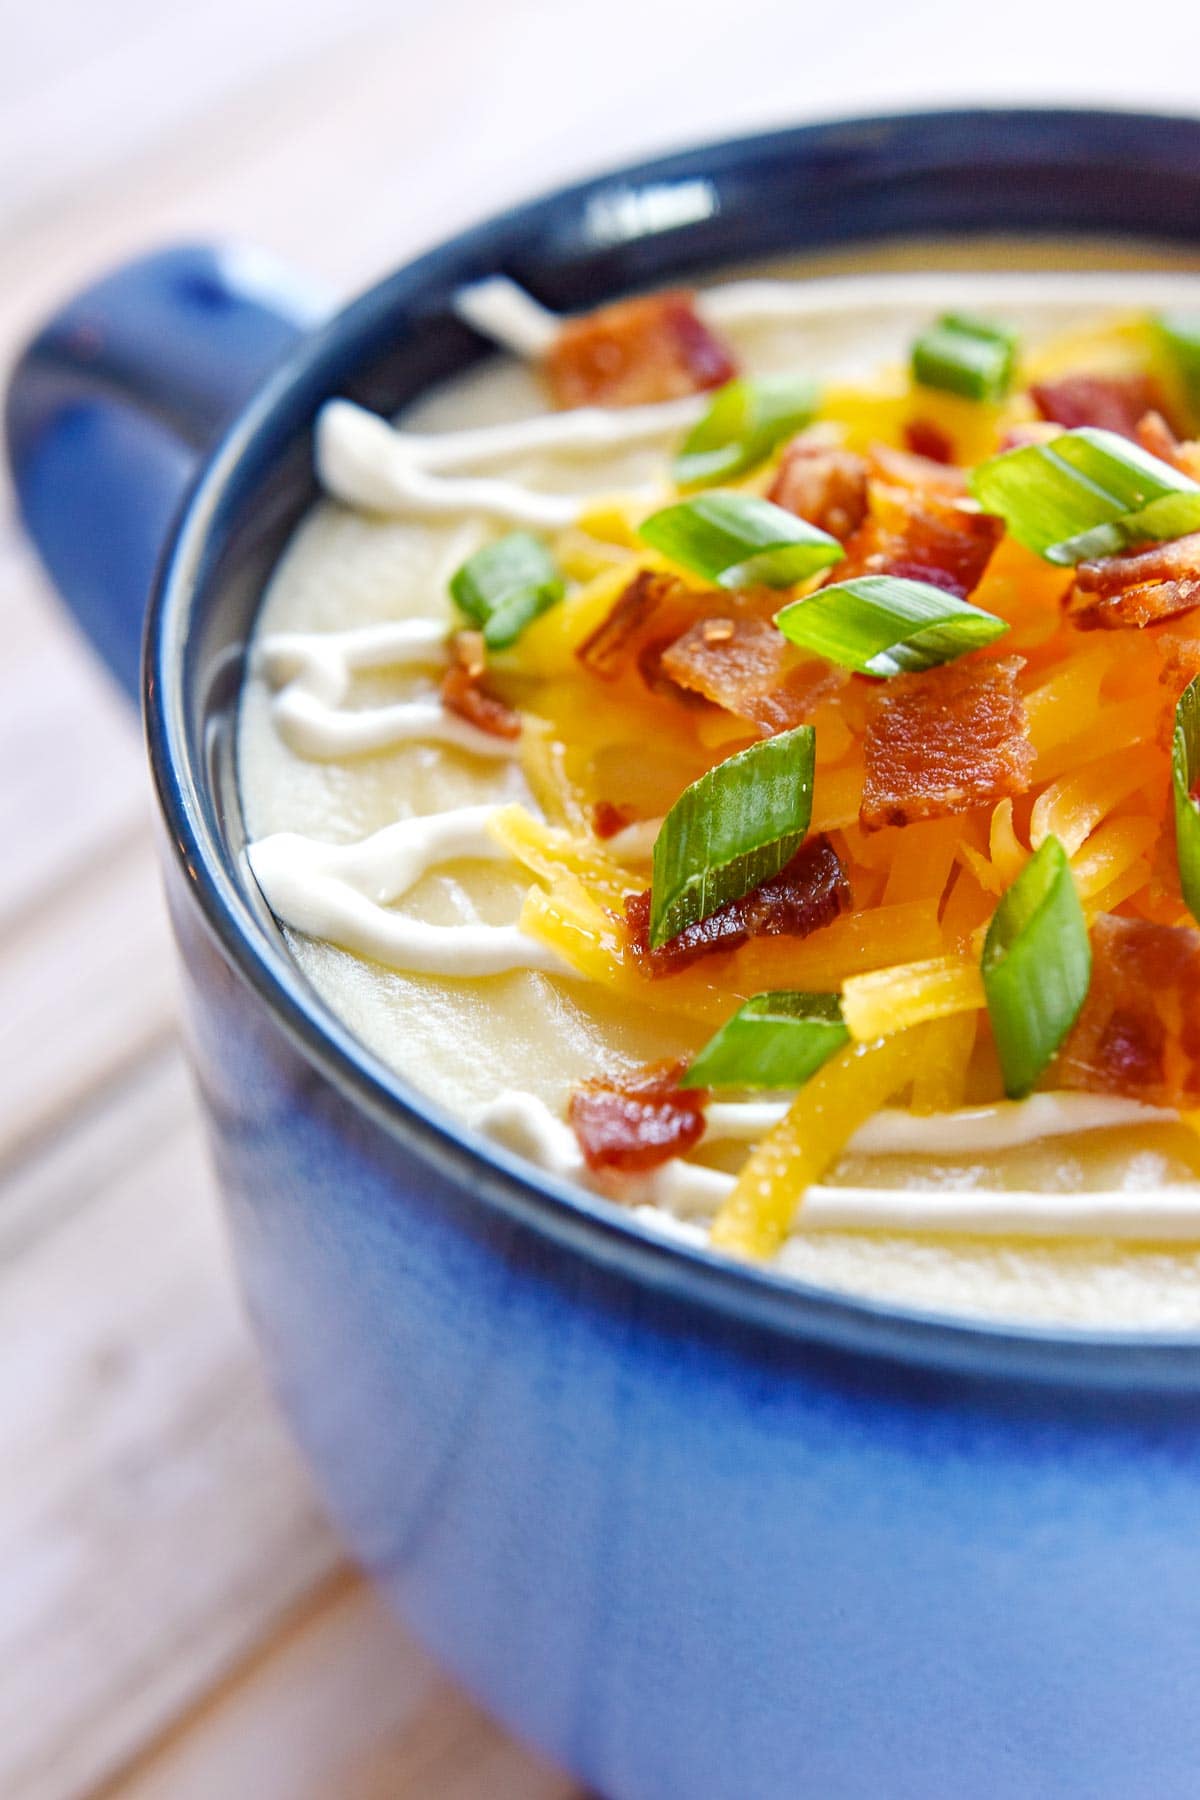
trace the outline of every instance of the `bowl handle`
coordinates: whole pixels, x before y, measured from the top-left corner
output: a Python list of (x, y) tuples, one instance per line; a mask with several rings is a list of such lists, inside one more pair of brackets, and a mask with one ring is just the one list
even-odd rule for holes
[(328, 309), (310, 285), (286, 273), (260, 253), (234, 248), (191, 246), (168, 249), (126, 264), (83, 292), (54, 316), (25, 349), (10, 377), (5, 416), (8, 453), (21, 516), (47, 570), (87, 636), (127, 693), (137, 698), (143, 613), (157, 562), (187, 487), (202, 458), (268, 373)]

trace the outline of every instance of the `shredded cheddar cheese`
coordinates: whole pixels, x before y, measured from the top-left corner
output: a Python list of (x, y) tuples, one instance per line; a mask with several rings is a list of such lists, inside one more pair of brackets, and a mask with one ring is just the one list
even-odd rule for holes
[[(761, 591), (729, 596), (683, 576), (638, 541), (639, 513), (618, 498), (560, 534), (555, 552), (575, 591), (536, 620), (495, 666), (526, 718), (522, 766), (548, 824), (518, 806), (499, 813), (491, 829), (532, 878), (521, 927), (623, 1002), (673, 1015), (698, 1037), (724, 1024), (745, 999), (779, 991), (837, 993), (852, 1041), (806, 1082), (781, 1123), (753, 1150), (713, 1228), (712, 1243), (740, 1257), (770, 1257), (789, 1231), (806, 1188), (831, 1166), (858, 1125), (903, 1092), (917, 1112), (951, 1108), (999, 1081), (978, 957), (997, 904), (1050, 837), (1062, 844), (1084, 912), (1177, 925), (1187, 917), (1163, 855), (1170, 777), (1163, 640), (1152, 632), (1079, 630), (1069, 608), (1075, 575), (1001, 536), (970, 594), (971, 603), (1005, 621), (1009, 632), (977, 657), (1012, 657), (1023, 743), (1020, 779), (904, 819), (862, 806), (886, 684), (844, 674), (813, 686), (803, 720), (816, 730), (811, 834), (828, 834), (853, 900), (817, 930), (735, 935), (710, 954), (650, 973), (632, 952), (624, 906), (650, 879), (623, 866), (601, 840), (628, 820), (652, 828), (693, 781), (760, 737), (798, 722), (754, 711), (764, 626), (779, 603)], [(858, 456), (871, 468), (868, 518), (880, 544), (903, 534), (914, 488), (924, 479), (953, 519), (977, 512), (948, 471), (908, 454), (922, 442), (945, 447), (961, 467), (990, 456), (1036, 420), (1028, 383), (1083, 373), (1154, 377), (1167, 398), (1180, 397), (1148, 321), (1128, 317), (1037, 351), (1011, 398), (987, 403), (915, 387), (897, 370), (872, 385), (832, 385), (823, 393), (814, 443)], [(660, 659), (688, 627), (718, 647), (749, 620), (719, 703), (674, 681)], [(636, 620), (632, 652), (589, 668), (588, 649), (640, 571), (672, 574), (677, 588)], [(735, 484), (743, 493), (769, 495), (779, 458)], [(795, 661), (765, 667), (786, 706), (786, 675), (807, 679)], [(1186, 615), (1175, 626), (1187, 646), (1200, 632)], [(843, 532), (852, 566), (857, 540)]]
[(713, 1246), (744, 1259), (764, 1260), (775, 1254), (791, 1229), (806, 1190), (828, 1170), (857, 1128), (910, 1083), (928, 1045), (928, 1026), (865, 1044), (853, 1043), (833, 1057), (802, 1089), (783, 1118), (752, 1152), (713, 1223)]
[(892, 965), (879, 970), (847, 978), (842, 987), (842, 1014), (851, 1036), (861, 1043), (888, 1036), (919, 1024), (961, 1013), (976, 1013), (986, 1003), (978, 963), (961, 955), (948, 955), (905, 965)]

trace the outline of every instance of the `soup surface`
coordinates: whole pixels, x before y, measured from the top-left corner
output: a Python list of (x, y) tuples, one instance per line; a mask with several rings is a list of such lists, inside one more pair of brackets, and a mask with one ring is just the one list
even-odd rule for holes
[[(623, 1082), (646, 1064), (687, 1065), (748, 990), (838, 988), (843, 975), (897, 963), (954, 965), (937, 979), (970, 982), (990, 913), (1029, 860), (1037, 796), (1107, 758), (1099, 798), (1066, 848), (1086, 916), (1191, 924), (1177, 897), (1145, 902), (1162, 828), (1162, 724), (1123, 681), (1118, 642), (1135, 662), (1162, 625), (1094, 632), (1108, 660), (1089, 693), (1095, 752), (1067, 761), (1046, 741), (1008, 798), (863, 831), (852, 713), (812, 700), (818, 747), (812, 835), (819, 831), (896, 943), (822, 976), (822, 929), (737, 952), (773, 976), (715, 998), (697, 976), (590, 978), (563, 937), (565, 896), (618, 870), (616, 896), (650, 887), (650, 852), (664, 813), (701, 773), (763, 736), (708, 698), (651, 689), (640, 731), (603, 686), (581, 686), (578, 655), (642, 570), (667, 567), (637, 540), (638, 522), (673, 499), (672, 459), (713, 398), (706, 392), (607, 409), (586, 443), (563, 436), (535, 358), (508, 355), (430, 396), (402, 420), (402, 438), (353, 409), (327, 411), (318, 440), (325, 499), (297, 529), (264, 598), (239, 717), (239, 775), (254, 871), (312, 985), (376, 1054), (441, 1104), (552, 1170), (601, 1189), (653, 1228), (704, 1243), (751, 1149), (777, 1133), (795, 1090), (730, 1089), (707, 1104), (703, 1136), (632, 1172), (590, 1166), (566, 1113), (580, 1083)], [(1005, 1100), (980, 998), (915, 1015), (912, 1058), (949, 1065), (943, 1088), (912, 1094), (913, 1068), (794, 1195), (794, 1217), (774, 1253), (779, 1267), (816, 1284), (938, 1311), (1021, 1321), (1164, 1330), (1200, 1325), (1200, 1146), (1186, 1105), (1146, 1104), (1143, 1091), (1060, 1091), (1052, 1072), (1029, 1099)], [(771, 272), (766, 287), (707, 289), (696, 307), (743, 376), (805, 375), (821, 386), (815, 420), (795, 422), (803, 444), (869, 459), (872, 445), (933, 459), (871, 475), (875, 514), (899, 474), (937, 486), (940, 459), (969, 464), (994, 453), (1001, 431), (1035, 423), (1024, 442), (1052, 439), (1027, 397), (1031, 380), (1156, 377), (1154, 315), (1197, 304), (1200, 280), (1179, 263), (1077, 243), (1055, 251), (1009, 244), (880, 252), (861, 274), (844, 259)], [(520, 528), (552, 553), (567, 593), (494, 654), (450, 635), (472, 622), (450, 600), (449, 581), (479, 550)], [(1015, 399), (980, 403), (909, 381), (910, 346), (943, 313), (1002, 318), (1017, 336), (1021, 375)], [(995, 653), (1034, 667), (1059, 619), (1057, 590), (1037, 622), (1017, 608)], [(533, 351), (547, 323), (501, 291), (476, 310), (498, 337)], [(784, 440), (725, 488), (761, 496), (777, 483)], [(563, 738), (582, 754), (606, 816), (587, 809), (558, 749)], [(926, 920), (914, 895), (935, 859), (946, 859), (940, 897)], [(482, 441), (457, 435), (542, 417), (558, 423)], [(447, 658), (458, 654), (465, 705), (445, 705)], [(998, 581), (995, 562), (971, 598), (982, 609)], [(826, 925), (844, 951), (856, 912)], [(1122, 786), (1110, 765), (1143, 756)], [(1027, 675), (1022, 703), (1047, 714)]]

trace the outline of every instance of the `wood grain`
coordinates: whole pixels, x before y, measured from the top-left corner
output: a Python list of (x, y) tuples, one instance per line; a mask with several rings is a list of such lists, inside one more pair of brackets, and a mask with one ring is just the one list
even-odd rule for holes
[[(560, 1800), (571, 1788), (510, 1742), (438, 1673), (346, 1563), (263, 1385), (233, 1284), (197, 1116), (176, 1037), (173, 975), (150, 830), (151, 811), (138, 726), (47, 590), (0, 487), (0, 757), (15, 777), (0, 783), (0, 1470), (0, 1793), (8, 1800), (67, 1800), (98, 1794), (260, 1800)], [(7, 363), (44, 310), (92, 273), (149, 240), (237, 234), (288, 250), (342, 287), (384, 265), (412, 241), (387, 208), (344, 206), (344, 183), (364, 190), (388, 149), (404, 58), (397, 38), (379, 63), (364, 33), (395, 9), (357, 0), (334, 13), (319, 0), (268, 0), (233, 63), (226, 54), (246, 7), (220, 0), (203, 17), (118, 0), (101, 11), (53, 0), (44, 17), (27, 11), (0, 64), (0, 361)], [(428, 194), (410, 230), (437, 229), (435, 199)]]
[(274, 1642), (268, 1656), (256, 1660), (164, 1744), (118, 1789), (122, 1800), (211, 1800), (212, 1794), (251, 1795), (261, 1800), (398, 1800), (435, 1795), (442, 1800), (567, 1800), (577, 1791), (558, 1774), (532, 1761), (448, 1684), (400, 1629), (376, 1595), (359, 1579), (346, 1574), (335, 1578)]
[[(189, 1092), (178, 1055), (168, 1055), (10, 1184), (10, 1205), (25, 1222), (40, 1216), (43, 1227), (33, 1240), (8, 1239), (0, 1295), (0, 1403), (5, 1453), (0, 1462), (0, 1568), (8, 1573), (0, 1624), (0, 1791), (30, 1798), (80, 1792), (135, 1751), (252, 1647), (333, 1565), (339, 1553), (264, 1394), (235, 1298)], [(78, 1198), (82, 1168), (92, 1170), (90, 1193)]]

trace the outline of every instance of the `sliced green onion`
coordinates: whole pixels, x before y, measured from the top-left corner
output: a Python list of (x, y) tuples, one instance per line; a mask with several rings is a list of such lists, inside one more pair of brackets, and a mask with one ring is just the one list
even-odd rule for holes
[(914, 342), (911, 359), (912, 379), (921, 386), (943, 390), (974, 400), (999, 400), (1008, 392), (1012, 382), (1017, 336), (1011, 329), (997, 323), (963, 315), (944, 315)]
[(1156, 323), (1166, 351), (1177, 370), (1193, 409), (1200, 408), (1200, 313), (1188, 312), (1169, 312), (1158, 317)]
[(1058, 1050), (1084, 1003), (1090, 982), (1091, 952), (1087, 927), (1066, 853), (1058, 838), (1049, 835), (1000, 900), (985, 939), (981, 967), (990, 1018), (1007, 1094), (1014, 1099), (1026, 1095)]
[(482, 633), (487, 647), (498, 650), (511, 646), (530, 623), (564, 597), (565, 582), (546, 548), (528, 532), (514, 532), (482, 548), (463, 563), (450, 580), (450, 592), (459, 609)]
[(1200, 781), (1200, 679), (1199, 675), (1186, 688), (1177, 703), (1172, 748), (1172, 763), (1177, 859), (1183, 897), (1193, 916), (1200, 922), (1200, 803), (1195, 796)]
[(756, 380), (735, 379), (718, 390), (708, 411), (688, 435), (673, 465), (673, 477), (680, 487), (702, 486), (738, 476), (765, 461), (778, 444), (810, 423), (818, 403), (818, 389), (809, 379), (777, 375)]
[(801, 726), (754, 744), (713, 768), (686, 789), (667, 814), (654, 845), (649, 936), (651, 948), (658, 948), (732, 899), (739, 898), (781, 870), (802, 842), (811, 817), (815, 734), (811, 726)]
[(774, 616), (783, 636), (838, 665), (865, 674), (888, 677), (945, 663), (998, 638), (1008, 630), (1006, 622), (926, 582), (877, 574), (831, 584), (793, 602)]
[(665, 508), (646, 519), (639, 529), (640, 538), (677, 564), (727, 589), (756, 585), (780, 588), (794, 585), (840, 559), (845, 552), (835, 538), (762, 498), (715, 490)]
[(789, 1089), (801, 1087), (849, 1038), (836, 993), (774, 992), (755, 996), (744, 1003), (692, 1061), (679, 1085), (686, 1087)]
[(1048, 444), (1025, 445), (979, 464), (968, 479), (971, 492), (987, 512), (1001, 516), (1013, 537), (1051, 562), (1070, 565), (1090, 557), (1112, 555), (1134, 543), (1176, 537), (1200, 527), (1200, 485), (1118, 434), (1093, 428), (1082, 428), (1061, 434)]

